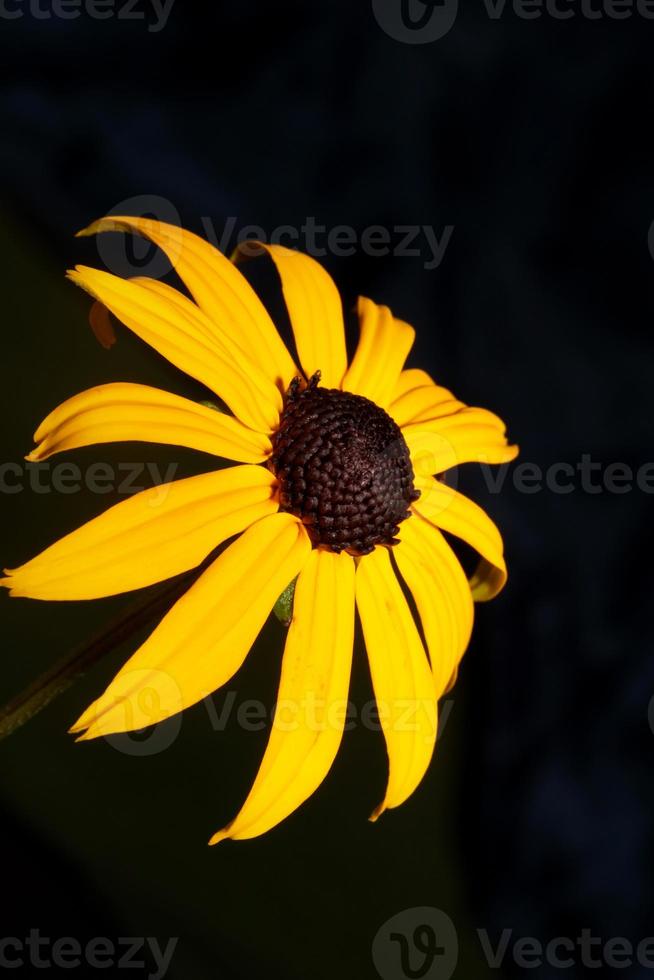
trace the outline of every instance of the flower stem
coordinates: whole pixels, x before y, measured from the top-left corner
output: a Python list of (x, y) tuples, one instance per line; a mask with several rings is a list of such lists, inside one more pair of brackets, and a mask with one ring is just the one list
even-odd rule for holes
[(138, 630), (166, 612), (174, 602), (188, 587), (190, 582), (198, 573), (197, 569), (174, 578), (154, 595), (150, 594), (131, 606), (128, 610), (115, 618), (88, 640), (73, 649), (0, 709), (0, 741), (15, 731), (32, 718), (58, 696), (66, 690), (94, 664)]

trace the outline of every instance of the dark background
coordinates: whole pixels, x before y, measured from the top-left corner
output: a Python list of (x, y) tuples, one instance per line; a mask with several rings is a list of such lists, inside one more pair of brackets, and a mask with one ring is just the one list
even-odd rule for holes
[[(205, 840), (236, 813), (256, 770), (267, 736), (242, 731), (234, 716), (216, 732), (202, 704), (186, 713), (170, 748), (134, 754), (140, 742), (75, 744), (65, 730), (135, 647), (138, 638), (118, 650), (1, 747), (4, 936), (93, 937), (179, 937), (169, 978), (282, 977), (291, 980), (376, 977), (370, 953), (376, 933), (392, 915), (421, 905), (442, 909), (455, 923), (460, 948), (456, 978), (590, 976), (590, 966), (522, 968), (507, 955), (501, 972), (488, 967), (475, 930), (487, 929), (495, 946), (504, 928), (544, 943), (556, 936), (642, 939), (653, 934), (651, 840), (654, 664), (650, 639), (652, 496), (635, 486), (617, 494), (603, 486), (607, 466), (618, 461), (635, 469), (651, 460), (652, 260), (647, 238), (653, 217), (652, 146), (654, 22), (635, 12), (625, 19), (583, 16), (523, 20), (509, 6), (494, 19), (479, 0), (460, 11), (450, 31), (432, 43), (408, 44), (382, 30), (369, 2), (197, 4), (176, 0), (167, 24), (155, 33), (150, 6), (145, 20), (43, 17), (26, 3), (17, 19), (0, 18), (0, 254), (2, 258), (4, 461), (21, 461), (37, 423), (55, 404), (79, 390), (110, 380), (136, 380), (190, 393), (188, 382), (123, 330), (110, 353), (99, 347), (87, 325), (88, 300), (62, 278), (74, 262), (151, 270), (152, 254), (72, 238), (74, 231), (108, 211), (151, 212), (202, 233), (253, 224), (267, 232), (313, 218), (326, 228), (413, 225), (455, 228), (440, 265), (433, 270), (423, 236), (418, 255), (327, 254), (323, 259), (349, 304), (358, 292), (388, 304), (419, 331), (412, 359), (470, 403), (487, 405), (507, 419), (523, 463), (598, 462), (593, 491), (577, 472), (568, 493), (521, 488), (509, 470), (500, 493), (490, 493), (480, 473), (460, 477), (504, 530), (510, 583), (498, 601), (478, 609), (476, 628), (434, 762), (414, 798), (373, 826), (365, 819), (384, 791), (385, 757), (381, 735), (358, 728), (347, 734), (331, 776), (305, 806), (266, 837), (207, 849)], [(3, 597), (3, 698), (10, 696), (131, 601), (129, 597), (59, 606)], [(93, 494), (40, 493), (30, 489), (2, 496), (2, 563), (15, 566), (113, 501)], [(238, 697), (274, 702), (283, 634), (273, 620), (231, 687)], [(72, 462), (179, 462), (181, 476), (200, 464), (168, 447), (124, 446), (81, 451)], [(358, 649), (352, 696), (361, 705), (371, 694), (362, 650)], [(124, 970), (81, 968), (66, 974), (121, 976)], [(635, 963), (615, 973), (640, 979), (652, 971)]]

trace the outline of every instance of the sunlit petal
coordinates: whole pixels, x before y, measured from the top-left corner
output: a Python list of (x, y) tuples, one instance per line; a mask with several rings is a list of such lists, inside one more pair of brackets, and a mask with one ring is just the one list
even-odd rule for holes
[(72, 730), (87, 729), (84, 739), (113, 733), (139, 729), (158, 722), (203, 699), (229, 680), (240, 667), (281, 591), (300, 571), (310, 554), (310, 543), (303, 526), (288, 514), (275, 514), (258, 522), (246, 531), (222, 553), (168, 613), (151, 635), (120, 671), (102, 696), (88, 708)]
[(356, 578), (356, 600), (367, 650), (374, 690), (389, 757), (389, 778), (385, 798), (373, 815), (374, 820), (387, 808), (398, 806), (410, 796), (424, 775), (432, 755), (437, 733), (437, 695), (431, 668), (411, 613), (396, 576), (387, 549), (380, 547), (359, 562)]
[(227, 837), (239, 839), (254, 837), (265, 832), (285, 818), (311, 795), (327, 775), (339, 747), (346, 715), (354, 632), (354, 561), (350, 556), (314, 549), (299, 575), (295, 593), (293, 615), (285, 647), (280, 686), (272, 732), (258, 775), (243, 808), (233, 822), (210, 840), (213, 844)]
[(275, 385), (251, 365), (241, 364), (209, 334), (204, 313), (179, 294), (176, 302), (135, 280), (125, 280), (106, 272), (78, 265), (75, 270), (68, 273), (70, 279), (100, 301), (133, 332), (187, 374), (206, 385), (224, 401), (241, 421), (258, 431), (271, 432), (277, 423), (281, 406), (281, 396)]
[(501, 591), (507, 579), (507, 572), (503, 554), (503, 543), (499, 530), (484, 510), (468, 498), (441, 482), (430, 478), (417, 478), (415, 487), (421, 491), (421, 497), (412, 505), (412, 509), (435, 526), (462, 539), (479, 553), (481, 560), (470, 582), (474, 599), (480, 601), (490, 600)]
[(413, 596), (420, 615), (433, 669), (437, 698), (444, 693), (455, 669), (469, 642), (473, 621), (473, 604), (469, 585), (460, 563), (438, 529), (434, 527), (416, 514), (402, 524), (400, 530), (400, 544), (393, 550), (400, 571)]
[(221, 543), (267, 515), (274, 514), (278, 508), (272, 475), (262, 467), (244, 465), (192, 477), (145, 490), (119, 503), (58, 541), (27, 563), (11, 571), (0, 583), (11, 590), (11, 595), (50, 600), (73, 600), (98, 598), (133, 590), (158, 582), (195, 567)]
[(214, 327), (214, 332), (224, 343), (235, 344), (249, 362), (266, 376), (282, 391), (286, 390), (297, 370), (267, 311), (249, 284), (234, 265), (216, 248), (208, 242), (184, 229), (147, 218), (111, 215), (95, 222), (77, 234), (84, 236), (109, 231), (134, 232), (149, 239), (165, 252), (172, 265), (201, 309), (207, 314)]
[(394, 317), (388, 307), (378, 305), (364, 297), (360, 297), (357, 305), (360, 327), (360, 338), (354, 357), (343, 380), (342, 389), (368, 398), (384, 408), (391, 402), (405, 361), (414, 342), (415, 332), (410, 325)]
[(30, 462), (44, 460), (56, 453), (96, 444), (124, 441), (137, 441), (182, 446), (240, 462), (256, 463), (264, 461), (270, 453), (271, 445), (268, 436), (254, 431), (232, 417), (182, 397), (149, 386), (127, 383), (113, 383), (89, 389), (68, 399), (46, 417), (34, 434), (37, 445), (27, 458)]
[[(344, 325), (341, 299), (333, 281), (322, 265), (310, 256), (284, 246), (257, 242), (249, 244), (249, 252), (253, 246), (262, 248), (270, 255), (278, 271), (301, 365), (307, 379), (319, 370), (321, 374), (321, 382), (324, 387), (339, 388), (347, 366)], [(248, 254), (242, 249), (235, 254), (235, 260), (239, 261)]]

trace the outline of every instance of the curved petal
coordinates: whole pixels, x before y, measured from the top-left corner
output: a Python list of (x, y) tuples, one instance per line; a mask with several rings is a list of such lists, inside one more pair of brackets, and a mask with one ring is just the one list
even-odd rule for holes
[(199, 306), (211, 320), (215, 335), (225, 339), (235, 338), (243, 355), (283, 392), (297, 372), (292, 359), (265, 308), (248, 282), (228, 259), (215, 247), (198, 236), (179, 227), (145, 218), (112, 215), (99, 220), (79, 232), (77, 236), (88, 236), (105, 231), (134, 232), (147, 238), (164, 251), (172, 265)]
[(267, 435), (253, 431), (234, 418), (185, 398), (148, 386), (129, 383), (113, 383), (91, 388), (68, 399), (50, 413), (35, 432), (34, 439), (39, 445), (26, 457), (30, 462), (44, 460), (56, 453), (96, 444), (124, 441), (140, 441), (182, 446), (240, 462), (254, 463), (263, 462), (271, 452), (271, 443)]
[(395, 387), (392, 397), (392, 401), (397, 400), (414, 388), (429, 386), (436, 386), (436, 384), (430, 375), (422, 369), (405, 369), (400, 374)]
[(415, 339), (415, 330), (408, 324), (394, 317), (388, 307), (379, 305), (364, 297), (359, 297), (357, 308), (360, 326), (360, 338), (354, 357), (343, 380), (343, 390), (364, 396), (384, 408), (391, 402), (403, 366)]
[(261, 466), (234, 467), (165, 484), (143, 491), (121, 502), (58, 541), (33, 559), (15, 570), (6, 570), (8, 574), (0, 583), (11, 590), (11, 595), (52, 600), (74, 600), (98, 598), (142, 588), (196, 567), (223, 541), (278, 509), (273, 476)]
[(515, 458), (519, 451), (517, 446), (508, 444), (503, 431), (503, 423), (498, 426), (493, 415), (478, 409), (463, 409), (453, 415), (407, 425), (402, 428), (402, 434), (408, 446), (415, 474), (421, 477), (443, 472), (457, 465), (468, 462), (499, 464), (509, 462)]
[(299, 572), (308, 558), (311, 546), (304, 527), (288, 514), (274, 514), (255, 523), (224, 551), (172, 608), (147, 640), (118, 673), (103, 695), (87, 709), (70, 731), (88, 730), (80, 738), (85, 739), (142, 728), (158, 722), (203, 699), (229, 680), (240, 667), (280, 593)]
[(452, 414), (465, 407), (464, 403), (455, 399), (450, 391), (437, 385), (429, 385), (411, 389), (392, 402), (387, 411), (400, 427), (428, 419), (436, 418)]
[(260, 769), (248, 798), (234, 821), (210, 839), (213, 845), (226, 838), (245, 839), (260, 835), (279, 823), (311, 795), (327, 775), (340, 745), (345, 719), (352, 658), (354, 631), (354, 562), (351, 557), (318, 549), (312, 552), (298, 578), (295, 592), (293, 618), (288, 632), (283, 660), (280, 687), (271, 736)]
[(503, 554), (503, 541), (498, 528), (482, 508), (468, 498), (446, 485), (430, 478), (417, 478), (415, 482), (416, 489), (420, 490), (421, 496), (412, 506), (412, 510), (435, 526), (462, 539), (480, 554), (481, 561), (470, 582), (474, 600), (483, 601), (491, 599), (500, 592), (507, 580), (507, 572)]
[[(347, 367), (343, 314), (340, 296), (334, 282), (324, 268), (312, 257), (280, 245), (257, 242), (249, 244), (251, 250), (253, 244), (264, 249), (271, 257), (278, 271), (301, 365), (307, 378), (320, 370), (322, 386), (329, 388), (339, 388)], [(248, 256), (244, 249), (237, 249), (233, 260), (238, 261)]]
[(282, 401), (278, 389), (251, 365), (243, 365), (210, 335), (204, 313), (179, 294), (175, 303), (138, 281), (125, 280), (106, 272), (78, 265), (68, 276), (75, 283), (99, 300), (132, 331), (176, 366), (214, 391), (230, 408), (241, 421), (258, 431), (270, 432), (278, 422)]
[(368, 655), (373, 685), (389, 756), (389, 777), (386, 796), (370, 819), (376, 819), (385, 809), (400, 805), (415, 789), (425, 773), (433, 753), (437, 732), (437, 698), (432, 671), (411, 613), (391, 564), (386, 548), (377, 548), (374, 553), (360, 560), (356, 576), (356, 598)]
[(451, 677), (469, 642), (473, 623), (473, 604), (469, 585), (460, 563), (438, 529), (415, 514), (400, 525), (400, 543), (394, 548), (393, 553), (401, 574), (413, 596), (420, 616), (431, 660), (437, 698), (441, 696), (446, 690)]

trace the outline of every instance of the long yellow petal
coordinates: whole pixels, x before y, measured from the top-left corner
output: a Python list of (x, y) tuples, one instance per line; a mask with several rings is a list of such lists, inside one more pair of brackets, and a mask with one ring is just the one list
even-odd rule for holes
[(397, 400), (410, 391), (416, 388), (428, 386), (435, 386), (435, 382), (429, 374), (421, 369), (405, 369), (400, 374), (395, 387), (392, 397), (392, 401)]
[(452, 414), (465, 407), (464, 403), (455, 399), (449, 390), (433, 384), (410, 389), (391, 403), (387, 410), (390, 415), (400, 427), (427, 419), (435, 418)]
[(370, 819), (375, 819), (387, 808), (398, 806), (414, 791), (428, 767), (434, 748), (437, 732), (437, 694), (430, 665), (409, 608), (391, 564), (387, 550), (380, 547), (359, 562), (356, 577), (356, 598), (368, 655), (373, 685), (389, 756), (389, 777), (386, 796)]
[(229, 680), (240, 667), (279, 595), (301, 570), (312, 548), (304, 527), (289, 514), (274, 514), (254, 524), (226, 549), (172, 608), (147, 640), (118, 673), (103, 695), (89, 707), (71, 730), (87, 729), (82, 739), (143, 728), (158, 722), (203, 699)]
[(507, 580), (507, 572), (503, 554), (503, 541), (498, 528), (481, 507), (449, 486), (430, 478), (418, 477), (415, 482), (416, 489), (420, 490), (421, 496), (412, 506), (413, 510), (435, 526), (464, 540), (481, 555), (481, 561), (471, 580), (472, 595), (475, 600), (484, 601), (491, 599), (500, 592)]
[(252, 366), (240, 362), (210, 334), (205, 316), (199, 308), (179, 294), (175, 303), (161, 293), (143, 285), (143, 281), (125, 280), (106, 272), (78, 265), (75, 270), (68, 273), (70, 279), (101, 302), (130, 329), (180, 369), (209, 387), (226, 403), (240, 420), (257, 431), (270, 432), (277, 424), (282, 403), (278, 388)]
[(133, 232), (149, 239), (164, 251), (172, 265), (201, 309), (207, 314), (214, 326), (214, 333), (219, 334), (224, 341), (235, 339), (244, 357), (283, 392), (297, 373), (294, 363), (265, 308), (248, 282), (228, 259), (215, 247), (196, 235), (176, 226), (144, 218), (112, 215), (95, 222), (77, 234), (82, 237), (108, 231)]
[(388, 307), (378, 305), (364, 297), (360, 297), (357, 305), (360, 327), (360, 338), (355, 354), (343, 381), (343, 389), (368, 398), (382, 407), (386, 407), (393, 398), (402, 369), (415, 338), (415, 331), (409, 324), (394, 318)]
[(263, 462), (272, 450), (268, 435), (253, 431), (231, 416), (162, 390), (143, 385), (127, 383), (112, 383), (89, 389), (70, 398), (53, 410), (40, 425), (33, 437), (38, 446), (26, 457), (31, 461), (44, 460), (56, 453), (96, 444), (124, 441), (139, 441), (182, 446), (240, 462), (254, 463)]
[(337, 555), (323, 550), (313, 550), (297, 580), (293, 616), (286, 641), (279, 692), (271, 736), (259, 772), (246, 802), (234, 821), (210, 839), (212, 845), (226, 838), (245, 839), (260, 835), (279, 823), (311, 795), (327, 775), (340, 745), (345, 719), (352, 658), (354, 626), (354, 560), (346, 554)]
[(11, 595), (50, 600), (73, 600), (97, 598), (126, 592), (158, 582), (195, 567), (223, 541), (278, 509), (272, 475), (261, 466), (238, 466), (161, 485), (141, 492), (121, 502), (58, 541), (33, 559), (9, 573), (0, 583), (11, 590)]
[(407, 425), (402, 428), (402, 433), (409, 449), (415, 474), (419, 476), (431, 475), (443, 472), (457, 465), (468, 462), (499, 464), (512, 461), (520, 451), (517, 446), (508, 444), (503, 429), (503, 424), (497, 424), (495, 416), (480, 409), (463, 409), (453, 415)]
[[(312, 257), (284, 246), (257, 242), (257, 246), (263, 248), (271, 257), (278, 271), (301, 365), (307, 378), (320, 369), (322, 386), (330, 388), (339, 388), (347, 367), (344, 324), (341, 299), (335, 284), (324, 268)], [(249, 254), (241, 249), (235, 253), (234, 260), (239, 261)]]
[(401, 574), (413, 596), (420, 616), (431, 660), (437, 697), (442, 696), (469, 642), (473, 621), (473, 604), (469, 585), (460, 563), (438, 529), (415, 514), (400, 525), (400, 543), (392, 550)]

